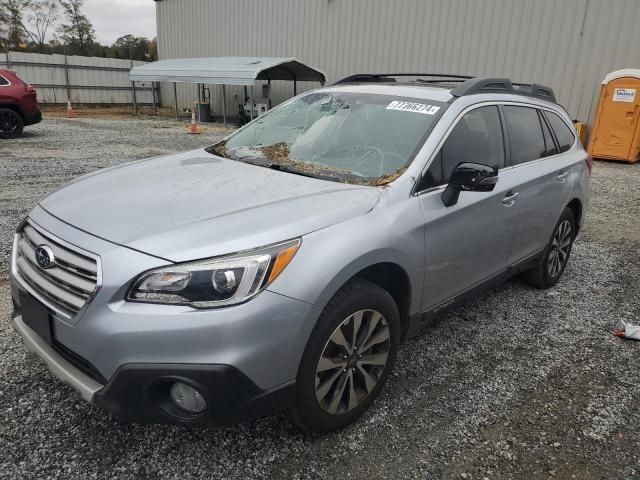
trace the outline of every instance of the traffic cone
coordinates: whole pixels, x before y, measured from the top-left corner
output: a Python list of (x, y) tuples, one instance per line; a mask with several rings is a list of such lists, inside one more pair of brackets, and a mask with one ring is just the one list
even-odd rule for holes
[(70, 99), (68, 97), (67, 105), (66, 118), (74, 118), (74, 113), (72, 108)]
[(191, 113), (192, 113), (191, 118), (191, 125), (189, 133), (192, 134), (200, 134), (196, 120), (195, 108), (192, 108)]

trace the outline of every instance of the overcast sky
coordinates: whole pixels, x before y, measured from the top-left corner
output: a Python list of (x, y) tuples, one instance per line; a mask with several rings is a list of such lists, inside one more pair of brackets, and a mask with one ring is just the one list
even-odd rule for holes
[(151, 38), (156, 37), (155, 4), (154, 0), (85, 0), (84, 12), (94, 26), (97, 40), (102, 44), (111, 45), (118, 37), (129, 34)]

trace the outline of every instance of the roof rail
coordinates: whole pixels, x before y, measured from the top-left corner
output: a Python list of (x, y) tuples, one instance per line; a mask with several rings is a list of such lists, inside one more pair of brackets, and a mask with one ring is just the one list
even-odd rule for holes
[(509, 78), (475, 77), (465, 75), (430, 73), (356, 73), (338, 80), (329, 86), (351, 83), (357, 83), (396, 82), (396, 77), (416, 77), (417, 82), (429, 84), (453, 82), (461, 83), (450, 91), (451, 95), (458, 97), (469, 95), (485, 93), (506, 93), (523, 95), (535, 97), (556, 103), (556, 98), (553, 90), (549, 87), (535, 83), (530, 84), (518, 83), (512, 83)]
[(549, 87), (534, 83), (532, 84), (512, 83), (510, 79), (503, 78), (477, 77), (466, 81), (450, 91), (451, 95), (458, 97), (469, 95), (487, 93), (506, 93), (517, 94), (536, 97), (556, 103), (556, 99), (553, 90)]
[[(330, 85), (332, 86), (346, 83), (369, 82), (396, 82), (395, 77), (422, 77), (435, 78), (452, 81), (452, 80), (461, 81), (472, 79), (474, 77), (463, 75), (424, 73), (360, 73), (356, 74), (353, 74), (338, 80)], [(426, 83), (437, 83), (437, 80), (427, 80), (419, 79), (417, 80)]]
[(556, 98), (553, 89), (550, 87), (535, 83), (530, 84), (514, 83), (515, 90), (520, 91), (527, 95), (538, 97), (556, 103)]

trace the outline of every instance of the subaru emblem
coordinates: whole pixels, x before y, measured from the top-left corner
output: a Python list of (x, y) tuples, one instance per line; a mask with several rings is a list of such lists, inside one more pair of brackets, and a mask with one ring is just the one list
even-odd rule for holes
[(41, 268), (46, 269), (50, 268), (55, 266), (55, 259), (54, 254), (52, 250), (49, 246), (45, 245), (41, 245), (36, 248), (35, 253), (35, 257), (38, 264)]

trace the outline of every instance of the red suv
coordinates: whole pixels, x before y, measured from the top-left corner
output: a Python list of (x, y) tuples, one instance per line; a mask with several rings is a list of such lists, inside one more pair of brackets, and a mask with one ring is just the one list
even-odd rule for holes
[(35, 124), (42, 120), (42, 115), (37, 103), (36, 92), (35, 88), (21, 79), (14, 70), (0, 69), (0, 138), (15, 138), (21, 134), (24, 126)]

